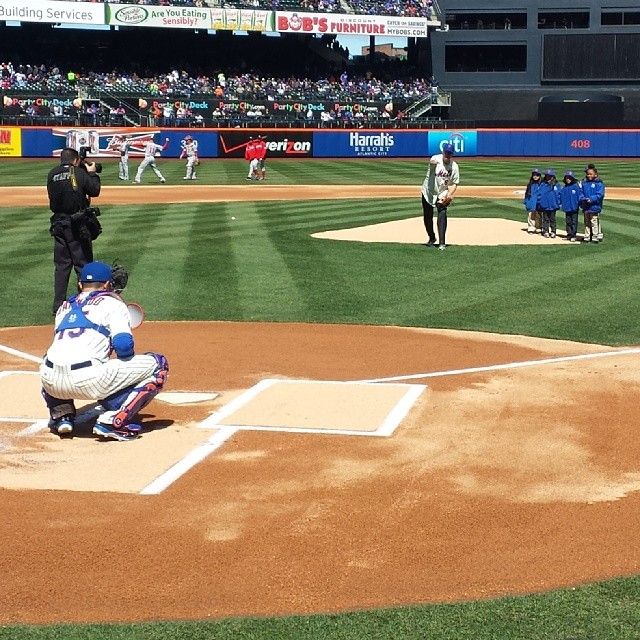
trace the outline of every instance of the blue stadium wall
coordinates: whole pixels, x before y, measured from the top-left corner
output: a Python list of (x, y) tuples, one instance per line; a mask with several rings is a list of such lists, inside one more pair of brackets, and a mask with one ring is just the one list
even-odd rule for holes
[(421, 158), (438, 152), (445, 142), (453, 143), (459, 157), (483, 156), (602, 157), (640, 157), (640, 129), (582, 130), (554, 129), (389, 130), (385, 130), (233, 129), (129, 129), (97, 128), (93, 129), (0, 127), (0, 157), (55, 157), (72, 139), (81, 144), (92, 144), (95, 157), (117, 156), (117, 152), (108, 148), (114, 135), (125, 133), (141, 140), (153, 137), (157, 143), (169, 138), (169, 145), (163, 157), (178, 157), (181, 140), (188, 133), (198, 140), (201, 158), (243, 158), (246, 145), (251, 137), (262, 136), (266, 138), (269, 158), (382, 158)]

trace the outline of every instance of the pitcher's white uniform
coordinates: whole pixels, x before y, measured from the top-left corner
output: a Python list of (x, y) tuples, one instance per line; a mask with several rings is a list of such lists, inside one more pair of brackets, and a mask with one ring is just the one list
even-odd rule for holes
[(196, 172), (196, 163), (198, 160), (198, 141), (190, 138), (185, 138), (182, 142), (182, 151), (180, 155), (180, 159), (186, 157), (187, 159), (185, 180), (193, 180), (197, 179)]
[[(43, 389), (54, 398), (99, 400), (107, 398), (118, 391), (127, 387), (143, 385), (148, 382), (155, 381), (158, 362), (154, 356), (148, 354), (136, 355), (126, 360), (110, 357), (112, 347), (110, 338), (93, 329), (69, 329), (57, 333), (40, 368)], [(85, 315), (90, 321), (107, 329), (110, 335), (131, 334), (129, 313), (124, 302), (114, 294), (94, 296), (89, 293), (80, 293), (77, 298)], [(71, 304), (66, 300), (56, 314), (55, 323), (56, 329), (71, 310)], [(115, 411), (106, 411), (98, 419), (101, 423), (111, 424)]]
[(146, 143), (144, 150), (144, 157), (138, 168), (134, 181), (135, 183), (140, 184), (142, 175), (149, 165), (160, 180), (161, 183), (167, 182), (157, 167), (155, 160), (155, 155), (167, 148), (169, 140), (167, 137), (164, 145), (157, 144), (151, 140)]
[(448, 191), (449, 185), (458, 184), (460, 179), (459, 168), (457, 163), (451, 159), (448, 167), (443, 161), (443, 154), (436, 154), (430, 158), (427, 172), (421, 190), (425, 199), (430, 205), (434, 206), (447, 195)]

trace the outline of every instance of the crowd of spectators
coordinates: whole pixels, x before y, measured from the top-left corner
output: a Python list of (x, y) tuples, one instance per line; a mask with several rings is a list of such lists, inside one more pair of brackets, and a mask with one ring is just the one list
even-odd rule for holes
[[(429, 96), (437, 102), (437, 84), (434, 79), (417, 78), (382, 81), (369, 72), (363, 76), (350, 76), (346, 71), (339, 75), (314, 79), (295, 77), (266, 77), (250, 73), (228, 76), (223, 72), (207, 75), (191, 76), (185, 71), (173, 70), (164, 74), (146, 77), (131, 73), (62, 72), (58, 66), (48, 67), (43, 64), (14, 65), (10, 62), (0, 62), (0, 87), (5, 93), (3, 116), (17, 118), (28, 118), (34, 123), (44, 118), (64, 119), (87, 125), (105, 126), (139, 123), (142, 118), (164, 126), (203, 126), (210, 121), (242, 119), (257, 122), (279, 119), (324, 123), (366, 124), (372, 121), (398, 119), (397, 105), (410, 104)], [(198, 100), (204, 101), (211, 106), (210, 110), (192, 109), (188, 105)], [(280, 113), (275, 104), (296, 103), (302, 106)], [(29, 100), (29, 96), (48, 99)], [(331, 107), (341, 103), (342, 108)]]
[(321, 77), (316, 79), (293, 77), (266, 77), (251, 73), (226, 76), (224, 72), (193, 76), (186, 71), (172, 70), (165, 74), (145, 76), (116, 71), (102, 73), (94, 72), (80, 73), (73, 71), (62, 71), (58, 66), (48, 67), (43, 64), (14, 65), (10, 62), (0, 62), (0, 90), (19, 93), (66, 94), (80, 91), (98, 98), (102, 93), (111, 96), (149, 96), (161, 99), (190, 99), (200, 97), (213, 97), (229, 100), (252, 100), (259, 101), (296, 100), (380, 101), (401, 98), (407, 100), (416, 100), (430, 93), (435, 81), (422, 78), (380, 80), (370, 73), (352, 78), (346, 71), (338, 76)]
[(432, 20), (436, 20), (436, 10), (434, 6), (434, 0), (88, 0), (122, 4), (132, 4), (161, 6), (247, 8), (276, 10), (290, 10), (306, 12), (349, 13), (372, 15), (386, 15), (412, 17), (424, 17)]

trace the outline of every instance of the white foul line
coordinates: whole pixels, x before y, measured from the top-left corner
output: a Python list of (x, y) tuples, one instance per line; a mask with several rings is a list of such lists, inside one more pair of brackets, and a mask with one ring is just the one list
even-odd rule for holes
[(552, 364), (563, 362), (601, 358), (625, 355), (636, 354), (640, 353), (640, 348), (632, 348), (618, 350), (568, 356), (563, 356), (534, 360), (524, 361), (470, 368), (431, 372), (355, 381), (353, 382), (365, 382), (369, 383), (386, 382), (458, 375), (519, 368), (542, 365)]
[(42, 364), (42, 357), (37, 357), (25, 352), (20, 351), (4, 345), (0, 344), (0, 351), (3, 351), (11, 355), (33, 362), (38, 364)]
[(209, 438), (206, 442), (192, 451), (145, 487), (140, 492), (141, 495), (158, 495), (179, 478), (221, 446), (236, 433), (237, 429), (228, 427), (223, 427)]

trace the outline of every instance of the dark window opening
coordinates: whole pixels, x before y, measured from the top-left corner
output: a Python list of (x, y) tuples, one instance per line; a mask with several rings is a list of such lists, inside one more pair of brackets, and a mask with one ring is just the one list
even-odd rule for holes
[(450, 30), (482, 30), (486, 29), (491, 30), (501, 29), (505, 30), (516, 29), (527, 29), (527, 13), (495, 12), (491, 13), (452, 13), (446, 15), (446, 22)]
[(589, 12), (540, 12), (538, 15), (538, 27), (541, 29), (585, 29), (589, 28)]
[(484, 45), (473, 45), (451, 44), (445, 46), (445, 71), (450, 72), (526, 72), (527, 56), (527, 45), (501, 45), (492, 43)]

